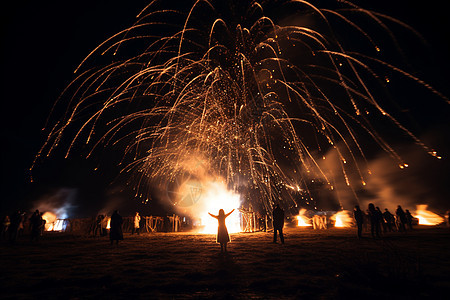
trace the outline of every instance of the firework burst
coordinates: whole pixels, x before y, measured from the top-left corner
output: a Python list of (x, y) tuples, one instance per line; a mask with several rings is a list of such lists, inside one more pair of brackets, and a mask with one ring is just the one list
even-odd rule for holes
[[(384, 96), (387, 77), (379, 74), (379, 70), (389, 70), (411, 79), (440, 96), (438, 92), (416, 77), (380, 59), (381, 45), (354, 21), (363, 19), (382, 29), (396, 46), (396, 40), (385, 24), (386, 20), (406, 27), (408, 26), (387, 16), (360, 8), (347, 1), (331, 1), (328, 7), (317, 7), (307, 1), (248, 1), (247, 5), (236, 1), (203, 1), (180, 4), (176, 1), (153, 1), (139, 13), (135, 24), (111, 37), (91, 52), (76, 70), (77, 76), (64, 92), (60, 102), (68, 107), (63, 117), (50, 127), (47, 140), (37, 156), (49, 155), (69, 131), (73, 138), (67, 150), (66, 157), (79, 144), (86, 143), (89, 149), (87, 156), (102, 147), (116, 148), (123, 153), (122, 172), (127, 173), (138, 194), (145, 194), (151, 183), (166, 184), (186, 175), (199, 179), (206, 178), (225, 182), (228, 188), (258, 194), (250, 202), (268, 211), (273, 200), (282, 199), (286, 208), (297, 204), (288, 191), (294, 187), (306, 189), (311, 178), (319, 179), (332, 189), (332, 181), (320, 167), (316, 159), (330, 149), (336, 150), (346, 181), (348, 165), (356, 171), (362, 184), (369, 171), (365, 165), (364, 144), (359, 141), (369, 136), (402, 167), (408, 166), (376, 129), (376, 120), (383, 119), (404, 133), (434, 156), (439, 157), (390, 114), (377, 97)], [(338, 31), (340, 27), (356, 38), (359, 46), (354, 46)], [(101, 59), (112, 61), (98, 68)]]

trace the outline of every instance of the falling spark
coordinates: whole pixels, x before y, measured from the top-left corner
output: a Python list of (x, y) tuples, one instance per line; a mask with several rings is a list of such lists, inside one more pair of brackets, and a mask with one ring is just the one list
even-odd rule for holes
[[(296, 16), (313, 15), (315, 25), (281, 22), (265, 8), (270, 2), (247, 1), (234, 8), (221, 1), (196, 1), (188, 9), (176, 1), (152, 1), (138, 16), (134, 25), (114, 35), (96, 47), (82, 62), (75, 72), (79, 75), (66, 89), (56, 107), (68, 97), (68, 109), (47, 131), (48, 138), (38, 153), (33, 166), (41, 156), (49, 156), (69, 132), (75, 132), (66, 152), (66, 157), (82, 143), (89, 146), (88, 158), (101, 147), (119, 149), (123, 155), (120, 165), (139, 195), (145, 194), (151, 184), (163, 186), (186, 174), (200, 176), (197, 165), (189, 163), (192, 159), (203, 162), (202, 172), (224, 181), (229, 190), (256, 190), (260, 195), (251, 199), (253, 204), (269, 211), (275, 198), (288, 208), (297, 202), (288, 192), (280, 196), (280, 186), (295, 187), (301, 182), (311, 182), (311, 176), (329, 184), (329, 180), (316, 160), (315, 151), (332, 147), (339, 154), (346, 183), (351, 186), (345, 169), (356, 169), (363, 183), (365, 174), (357, 161), (365, 161), (364, 144), (360, 142), (360, 135), (368, 134), (404, 169), (401, 157), (374, 128), (380, 114), (435, 157), (441, 158), (385, 110), (365, 78), (384, 78), (373, 70), (381, 66), (410, 79), (445, 98), (426, 83), (395, 66), (354, 50), (337, 38), (332, 20), (338, 18), (359, 33), (362, 41), (372, 45), (377, 53), (382, 48), (351, 19), (356, 14), (383, 28), (385, 19), (407, 26), (390, 17), (363, 9), (347, 1), (336, 1), (337, 9), (321, 8), (307, 1), (287, 1), (276, 4)], [(101, 67), (89, 67), (96, 57), (111, 55), (112, 63)], [(284, 167), (288, 165), (295, 171), (289, 172)], [(375, 88), (385, 89), (384, 85)]]

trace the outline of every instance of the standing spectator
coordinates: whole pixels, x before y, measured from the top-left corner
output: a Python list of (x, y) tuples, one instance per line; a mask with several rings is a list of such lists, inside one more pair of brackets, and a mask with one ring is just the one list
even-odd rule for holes
[(385, 212), (383, 214), (383, 218), (387, 228), (387, 231), (392, 232), (393, 230), (394, 221), (395, 221), (394, 217), (389, 211), (386, 207), (385, 210)]
[(93, 232), (94, 237), (98, 236), (97, 235), (98, 232), (99, 236), (102, 236), (102, 221), (104, 217), (103, 215), (98, 215), (94, 223), (94, 227)]
[(221, 249), (221, 253), (226, 252), (227, 252), (227, 243), (230, 242), (230, 238), (227, 229), (225, 222), (226, 217), (227, 217), (235, 210), (230, 211), (229, 213), (225, 214), (223, 209), (219, 209), (219, 213), (217, 216), (210, 213), (207, 213), (211, 216), (217, 219), (218, 221), (218, 231), (216, 239), (216, 243), (220, 243)]
[(122, 228), (123, 220), (121, 216), (119, 215), (118, 210), (115, 210), (111, 217), (110, 226), (110, 234), (111, 246), (115, 240), (118, 246), (119, 240), (123, 240), (123, 232)]
[(8, 215), (7, 214), (3, 220), (2, 227), (2, 239), (6, 239), (6, 235), (8, 231), (10, 224), (11, 224), (10, 219)]
[(357, 234), (358, 238), (361, 238), (362, 236), (362, 229), (364, 221), (364, 214), (362, 210), (360, 209), (359, 205), (356, 205), (353, 212), (355, 221), (356, 221), (357, 225)]
[(405, 211), (406, 222), (408, 226), (408, 229), (411, 230), (413, 229), (412, 223), (413, 217), (409, 210), (407, 208)]
[(132, 234), (136, 233), (135, 232), (139, 235), (140, 231), (140, 224), (141, 218), (138, 212), (137, 211), (134, 217), (133, 222)]
[[(382, 232), (386, 232), (386, 226), (384, 222), (383, 215), (379, 207), (376, 207), (376, 211), (377, 221), (378, 230), (380, 233)], [(382, 230), (383, 228), (383, 231)]]
[(405, 225), (407, 221), (406, 219), (406, 215), (401, 206), (399, 204), (396, 211), (396, 219), (398, 230), (399, 231), (406, 232), (406, 230)]
[(40, 235), (41, 221), (39, 210), (36, 210), (32, 215), (30, 218), (31, 236), (31, 240), (38, 240)]
[(42, 211), (39, 215), (39, 220), (40, 236), (43, 236), (45, 230), (45, 226), (47, 221), (43, 218), (44, 213)]
[(277, 203), (273, 211), (273, 228), (274, 232), (273, 243), (277, 243), (277, 232), (279, 232), (280, 240), (283, 245), (284, 243), (283, 229), (284, 225), (284, 216), (285, 218), (284, 212), (279, 206)]
[(16, 212), (12, 214), (10, 221), (10, 226), (8, 227), (9, 239), (10, 242), (13, 243), (16, 241), (19, 227), (21, 220), (21, 216), (22, 218), (20, 211), (16, 211)]
[(18, 228), (18, 237), (19, 237), (23, 236), (24, 232), (24, 225), (26, 214), (27, 213), (23, 212), (20, 215), (20, 220)]
[(371, 230), (371, 234), (373, 238), (378, 237), (380, 237), (380, 223), (379, 216), (377, 212), (373, 203), (370, 203), (368, 206), (369, 217), (370, 221)]

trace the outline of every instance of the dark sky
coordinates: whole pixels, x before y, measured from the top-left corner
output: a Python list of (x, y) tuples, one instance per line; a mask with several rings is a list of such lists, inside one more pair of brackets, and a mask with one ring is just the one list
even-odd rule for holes
[[(95, 0), (61, 1), (48, 0), (44, 1), (16, 1), (1, 12), (1, 90), (1, 108), (2, 114), (1, 139), (2, 143), (1, 154), (2, 172), (0, 213), (17, 208), (26, 208), (30, 201), (54, 188), (62, 186), (80, 188), (86, 193), (91, 193), (88, 198), (101, 197), (101, 186), (115, 176), (111, 174), (93, 175), (86, 181), (87, 169), (91, 168), (91, 164), (75, 157), (69, 161), (54, 160), (50, 159), (39, 165), (35, 175), (36, 182), (30, 184), (28, 170), (35, 155), (45, 139), (41, 131), (53, 103), (64, 88), (73, 78), (73, 71), (82, 59), (97, 45), (108, 37), (132, 24), (137, 14), (149, 1), (120, 1)], [(423, 68), (419, 73), (426, 79), (445, 94), (450, 95), (448, 68), (450, 67), (448, 55), (450, 51), (449, 42), (450, 22), (441, 1), (431, 0), (425, 2), (400, 0), (368, 0), (356, 2), (362, 5), (390, 15), (406, 22), (422, 33), (431, 45), (431, 51), (426, 53), (423, 62), (418, 62)], [(433, 110), (428, 110), (423, 122), (429, 124), (428, 130), (445, 125), (447, 121), (436, 111), (437, 121), (431, 123)]]

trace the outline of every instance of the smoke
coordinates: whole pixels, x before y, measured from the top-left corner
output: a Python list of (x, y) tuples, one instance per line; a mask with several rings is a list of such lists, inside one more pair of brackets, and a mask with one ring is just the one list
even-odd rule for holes
[(333, 185), (337, 199), (344, 209), (352, 209), (357, 203), (364, 209), (371, 202), (382, 209), (387, 208), (392, 211), (399, 205), (405, 208), (414, 208), (420, 204), (427, 204), (432, 208), (438, 211), (446, 211), (449, 205), (447, 200), (450, 195), (445, 182), (449, 175), (448, 162), (444, 158), (440, 160), (427, 154), (424, 150), (416, 145), (403, 145), (398, 147), (401, 151), (401, 155), (406, 165), (401, 168), (387, 153), (381, 152), (366, 163), (359, 161), (360, 171), (350, 164), (343, 164), (335, 150), (330, 150), (320, 164)]
[(126, 195), (123, 190), (124, 189), (119, 186), (115, 186), (117, 187), (113, 187), (107, 191), (106, 200), (106, 204), (104, 204), (102, 208), (98, 211), (98, 214), (109, 215), (110, 215), (116, 210), (120, 210), (123, 208), (127, 208), (128, 205), (129, 207), (129, 195)]
[(33, 204), (33, 210), (37, 209), (42, 212), (51, 212), (56, 215), (58, 219), (65, 219), (70, 218), (76, 206), (73, 204), (76, 203), (77, 193), (77, 189), (65, 188), (60, 188), (55, 191), (47, 194), (43, 196)]

